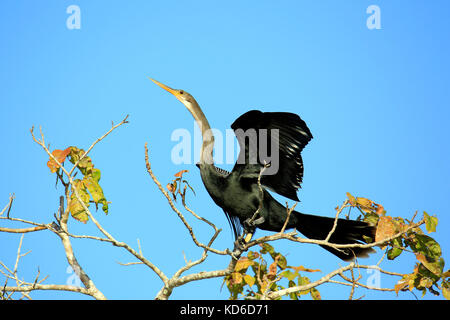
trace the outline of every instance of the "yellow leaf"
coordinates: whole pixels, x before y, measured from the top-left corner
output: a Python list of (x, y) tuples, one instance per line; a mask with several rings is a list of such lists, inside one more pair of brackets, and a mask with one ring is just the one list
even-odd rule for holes
[(394, 287), (394, 289), (397, 295), (398, 295), (398, 292), (408, 286), (408, 281), (410, 281), (406, 278), (402, 278), (402, 279), (398, 281), (398, 282)]
[(356, 202), (360, 205), (368, 207), (371, 207), (373, 203), (373, 201), (366, 198), (361, 197), (357, 197), (356, 200)]
[(232, 275), (232, 284), (240, 284), (242, 282), (243, 278), (242, 274), (238, 272), (233, 272)]
[(239, 271), (247, 269), (250, 266), (254, 264), (254, 261), (251, 260), (246, 257), (241, 257), (243, 258), (240, 258), (238, 262), (237, 262), (235, 267), (235, 271), (239, 272)]
[[(76, 197), (74, 190), (72, 190), (68, 207), (72, 217), (81, 222), (85, 223), (88, 221), (88, 217), (87, 213), (80, 202)], [(89, 203), (90, 197), (82, 180), (77, 179), (74, 182), (75, 187), (81, 200), (82, 200), (86, 207), (89, 207)]]
[(108, 213), (108, 205), (106, 200), (102, 189), (97, 180), (91, 176), (85, 176), (83, 179), (84, 184), (91, 195), (93, 200), (97, 207), (99, 203), (102, 204), (102, 208), (105, 213)]
[(351, 205), (356, 205), (356, 200), (354, 196), (352, 196), (348, 191), (346, 194), (349, 200)]
[(249, 286), (253, 286), (255, 282), (255, 278), (247, 274), (245, 275), (244, 276), (244, 280)]
[(371, 206), (375, 203), (373, 201), (366, 198), (358, 197), (357, 196), (356, 201), (357, 203), (364, 212), (369, 213), (373, 211), (373, 207)]
[(304, 271), (305, 272), (321, 272), (321, 270), (319, 269), (312, 269), (306, 268), (302, 266), (298, 266), (300, 267), (290, 267), (293, 269), (298, 272)]
[(442, 290), (443, 296), (444, 296), (446, 300), (450, 300), (450, 286), (449, 288), (447, 284), (446, 284), (442, 286)]

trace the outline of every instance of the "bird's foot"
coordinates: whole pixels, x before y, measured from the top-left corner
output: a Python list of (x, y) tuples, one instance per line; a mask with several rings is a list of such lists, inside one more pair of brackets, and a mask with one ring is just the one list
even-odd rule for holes
[(234, 242), (234, 247), (233, 252), (238, 252), (236, 251), (243, 252), (245, 248), (245, 240), (243, 236), (241, 234)]
[(263, 218), (262, 216), (254, 220), (250, 218), (245, 220), (243, 224), (244, 225), (244, 229), (249, 233), (254, 233), (255, 228), (256, 228), (265, 222), (264, 216)]

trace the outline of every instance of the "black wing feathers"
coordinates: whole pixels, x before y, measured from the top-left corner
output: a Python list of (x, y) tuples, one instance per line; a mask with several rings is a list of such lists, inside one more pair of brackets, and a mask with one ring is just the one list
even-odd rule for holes
[[(296, 114), (284, 112), (263, 112), (256, 110), (252, 110), (239, 117), (231, 126), (234, 131), (241, 128), (244, 132), (249, 129), (255, 129), (258, 137), (258, 147), (260, 144), (260, 137), (258, 129), (267, 129), (267, 144), (269, 147), (269, 154), (271, 154), (270, 145), (270, 140), (276, 140), (276, 136), (270, 133), (272, 129), (278, 129), (278, 139), (277, 143), (279, 148), (279, 164), (278, 171), (272, 175), (263, 175), (261, 178), (261, 184), (271, 189), (277, 193), (298, 202), (298, 198), (296, 193), (302, 181), (303, 173), (303, 164), (301, 154), (300, 154), (303, 149), (313, 137), (305, 122)], [(263, 163), (259, 157), (258, 160), (259, 164), (253, 165), (248, 163), (249, 144), (242, 141), (238, 138), (241, 150), (240, 153), (245, 152), (245, 156), (246, 161), (244, 170), (255, 171), (255, 166), (258, 166), (258, 173), (262, 167)]]

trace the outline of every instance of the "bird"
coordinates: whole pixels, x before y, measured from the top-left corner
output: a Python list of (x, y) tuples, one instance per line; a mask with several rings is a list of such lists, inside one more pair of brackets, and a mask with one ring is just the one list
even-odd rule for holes
[[(374, 238), (375, 230), (374, 226), (362, 221), (339, 218), (335, 224), (335, 218), (304, 213), (294, 210), (289, 214), (287, 208), (275, 199), (269, 191), (298, 202), (297, 192), (302, 182), (304, 169), (301, 152), (313, 137), (305, 122), (296, 113), (284, 112), (264, 112), (257, 110), (251, 110), (243, 114), (234, 121), (231, 126), (238, 140), (240, 151), (237, 160), (231, 172), (215, 166), (213, 155), (214, 139), (209, 122), (194, 97), (184, 90), (174, 89), (151, 78), (150, 79), (156, 84), (176, 97), (190, 112), (200, 129), (202, 136), (202, 142), (199, 162), (197, 163), (202, 181), (208, 193), (217, 206), (223, 209), (236, 240), (242, 240), (239, 235), (243, 231), (250, 235), (248, 242), (256, 229), (279, 232), (283, 229), (295, 229), (309, 239), (324, 240), (329, 236), (328, 242), (335, 244), (363, 244), (369, 238)], [(325, 245), (320, 246), (346, 262), (359, 257), (366, 257), (375, 250), (367, 247), (336, 248)], [(329, 235), (334, 226), (334, 231)]]

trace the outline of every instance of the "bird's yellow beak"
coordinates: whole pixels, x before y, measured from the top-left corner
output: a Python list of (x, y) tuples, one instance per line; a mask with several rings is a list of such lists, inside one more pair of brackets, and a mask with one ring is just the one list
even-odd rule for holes
[(175, 96), (178, 100), (179, 97), (179, 95), (178, 91), (167, 86), (151, 78), (148, 78), (160, 87), (164, 89)]

